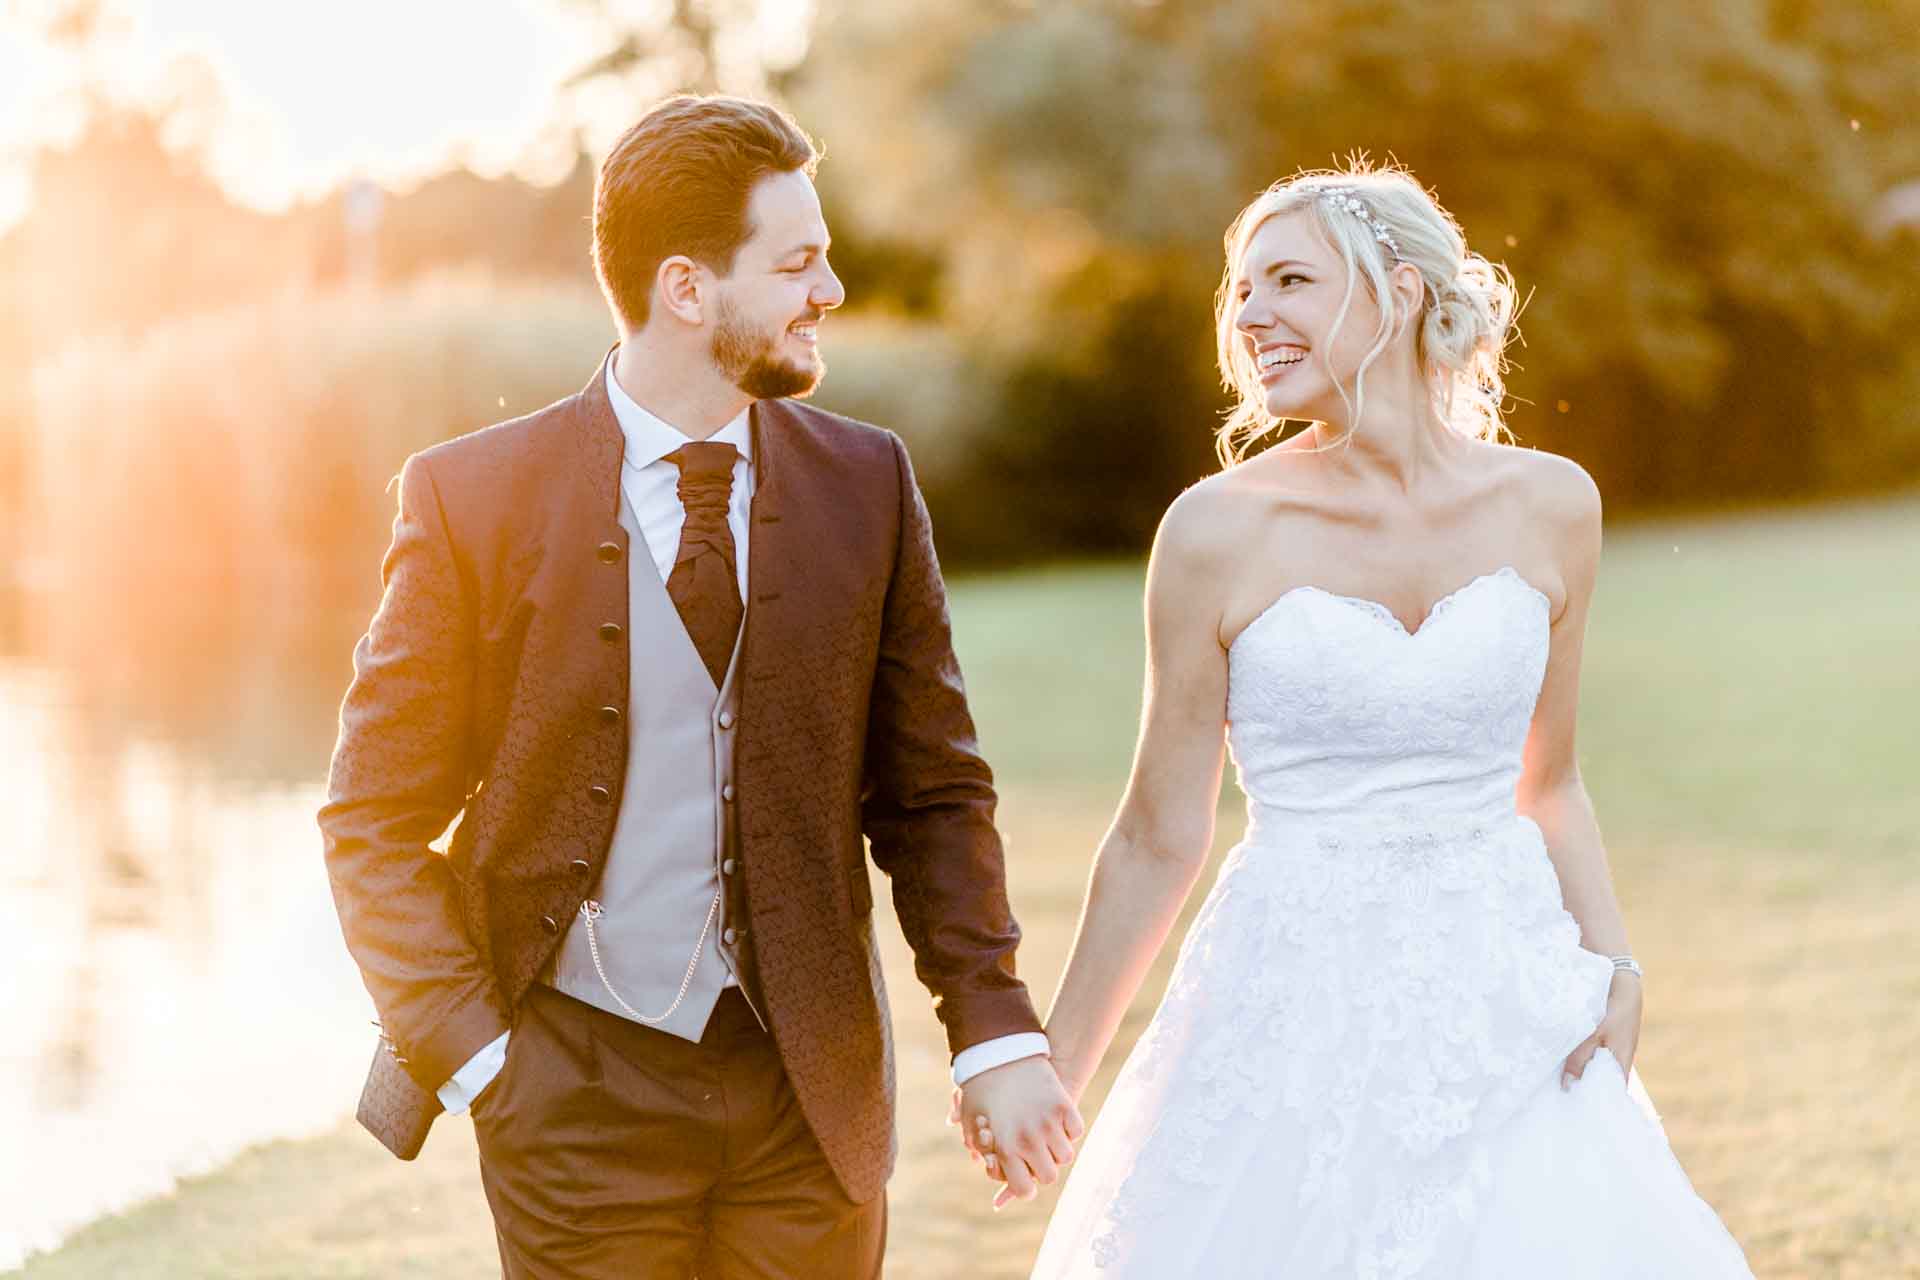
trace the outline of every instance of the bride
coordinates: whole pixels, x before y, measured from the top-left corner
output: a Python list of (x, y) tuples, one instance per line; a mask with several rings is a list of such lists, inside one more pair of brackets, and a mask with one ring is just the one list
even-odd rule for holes
[[(1266, 190), (1231, 225), (1217, 319), (1220, 369), (1241, 402), (1220, 436), (1224, 470), (1182, 494), (1163, 519), (1147, 576), (1148, 671), (1143, 726), (1125, 799), (1099, 852), (1074, 945), (1047, 1027), (1057, 1070), (1078, 1101), (1208, 856), (1227, 745), (1250, 806), (1246, 838), (1230, 852), (1181, 949), (1166, 997), (1123, 1069), (1076, 1163), (1038, 1256), (1035, 1277), (1748, 1277), (1741, 1250), (1687, 1182), (1632, 1071), (1643, 993), (1574, 746), (1581, 649), (1600, 551), (1601, 503), (1591, 479), (1568, 459), (1500, 444), (1503, 358), (1515, 300), (1507, 274), (1467, 249), (1458, 226), (1404, 170), (1307, 173)], [(1244, 446), (1290, 419), (1310, 427), (1247, 460)], [(1027, 1193), (1036, 1169), (997, 1167)]]

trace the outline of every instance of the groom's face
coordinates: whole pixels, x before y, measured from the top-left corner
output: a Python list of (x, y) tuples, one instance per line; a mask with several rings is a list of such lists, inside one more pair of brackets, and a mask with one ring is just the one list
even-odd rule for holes
[(756, 399), (809, 395), (826, 373), (819, 351), (818, 324), (826, 312), (842, 304), (846, 293), (826, 261), (830, 240), (813, 183), (804, 173), (793, 171), (766, 176), (753, 190), (746, 210), (751, 234), (736, 252), (731, 273), (718, 281), (710, 355), (722, 375)]

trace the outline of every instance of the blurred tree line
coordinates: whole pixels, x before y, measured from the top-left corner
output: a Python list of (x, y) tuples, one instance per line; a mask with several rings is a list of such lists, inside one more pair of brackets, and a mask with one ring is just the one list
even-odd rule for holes
[(1613, 509), (1799, 497), (1914, 477), (1920, 463), (1920, 242), (1870, 232), (1877, 203), (1920, 170), (1920, 3), (1826, 5), (1807, 0), (1722, 0), (1707, 6), (1600, 0), (1435, 5), (1406, 0), (979, 3), (900, 2), (829, 8), (791, 94), (808, 125), (839, 145), (821, 179), (845, 191), (857, 226), (936, 248), (948, 272), (941, 319), (971, 344), (1003, 398), (977, 458), (1007, 496), (1061, 546), (1139, 546), (1167, 497), (1210, 465), (1204, 443), (1221, 399), (1210, 365), (1210, 305), (1226, 222), (1266, 182), (1362, 150), (1404, 162), (1458, 215), (1476, 249), (1509, 264), (1527, 293), (1511, 423), (1523, 442), (1572, 455), (1594, 471)]
[[(819, 181), (859, 325), (830, 325), (824, 404), (900, 428), (914, 446), (950, 563), (1140, 550), (1170, 496), (1212, 468), (1210, 434), (1224, 403), (1211, 360), (1211, 304), (1225, 223), (1271, 179), (1361, 150), (1407, 163), (1461, 219), (1475, 248), (1509, 264), (1528, 293), (1511, 421), (1522, 442), (1570, 454), (1594, 470), (1613, 509), (1790, 498), (1907, 481), (1920, 469), (1920, 246), (1912, 232), (1873, 231), (1887, 193), (1920, 177), (1920, 0), (1833, 7), (1808, 0), (1724, 0), (1709, 6), (1582, 0), (1436, 6), (1408, 0), (1326, 0), (1310, 7), (1253, 0), (892, 0), (884, 6), (825, 0), (806, 59), (776, 84), (829, 154)], [(365, 348), (342, 337), (211, 367), (204, 340), (162, 340), (183, 317), (253, 305), (231, 328), (301, 322), (283, 300), (355, 290), (395, 294), (447, 270), (481, 270), (505, 291), (534, 280), (578, 289), (566, 332), (592, 335), (587, 233), (593, 166), (585, 157), (549, 188), (456, 171), (387, 197), (363, 244), (353, 243), (343, 194), (272, 216), (234, 206), (168, 135), (169, 120), (102, 110), (77, 148), (37, 158), (30, 214), (0, 237), (0, 523), (0, 551), (25, 506), (32, 441), (86, 433), (45, 389), (34, 407), (32, 369), (83, 379), (158, 368), (166, 350), (197, 363), (163, 379), (170, 395), (249, 380), (259, 359), (305, 360), (327, 371), (329, 428), (308, 443), (398, 464), (400, 447), (483, 424), (464, 397), (398, 425), (355, 397)], [(599, 352), (596, 338), (574, 351), (535, 341), (558, 365), (495, 397), (523, 412), (526, 393), (577, 386)], [(646, 41), (627, 41), (587, 70), (611, 75), (649, 55)], [(421, 323), (453, 323), (447, 308), (396, 303)], [(478, 312), (459, 332), (489, 318), (484, 291), (459, 290)], [(54, 357), (85, 336), (93, 366)], [(674, 7), (710, 43), (701, 5)], [(476, 348), (449, 336), (441, 360)]]

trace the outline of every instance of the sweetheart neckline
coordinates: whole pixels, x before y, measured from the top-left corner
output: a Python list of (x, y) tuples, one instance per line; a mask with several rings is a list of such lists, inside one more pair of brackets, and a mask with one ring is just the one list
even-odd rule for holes
[(1432, 604), (1416, 627), (1409, 631), (1388, 605), (1370, 598), (1337, 593), (1312, 584), (1303, 584), (1284, 591), (1251, 619), (1226, 647), (1229, 658), (1245, 636), (1293, 596), (1304, 594), (1317, 595), (1348, 604), (1365, 607), (1404, 639), (1411, 641), (1426, 633), (1433, 622), (1451, 603), (1482, 583), (1501, 578), (1510, 578), (1545, 604), (1550, 616), (1552, 607), (1551, 598), (1528, 580), (1512, 564), (1503, 564), (1497, 568), (1477, 575), (1442, 596)]

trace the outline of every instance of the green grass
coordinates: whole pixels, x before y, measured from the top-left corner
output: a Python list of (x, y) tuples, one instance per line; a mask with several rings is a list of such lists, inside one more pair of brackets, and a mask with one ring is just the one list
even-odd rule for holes
[[(1920, 675), (1920, 500), (1788, 514), (1642, 525), (1611, 537), (1589, 645), (1581, 735), (1583, 767), (1603, 820), (1636, 947), (1651, 975), (1640, 1067), (1694, 1183), (1721, 1212), (1763, 1277), (1920, 1276), (1920, 1153), (1912, 1126), (1920, 1111), (1920, 950), (1911, 943), (1920, 913)], [(1141, 653), (1138, 566), (1064, 567), (956, 585), (960, 650), (985, 744), (1000, 773), (1013, 895), (1028, 934), (1022, 964), (1044, 1006), (1062, 964), (1084, 876), (1130, 757), (1138, 709)], [(459, 1277), (488, 1273), (495, 1263), (467, 1125), (443, 1121), (418, 1166), (399, 1166), (351, 1126), (312, 1142), (270, 1145), (168, 1197), (92, 1227), (27, 1269), (28, 1276)], [(897, 933), (887, 938), (901, 1060), (901, 1167), (893, 1186), (890, 1277), (1021, 1277), (1037, 1245), (1048, 1201), (996, 1215), (945, 1125), (945, 1053)], [(1129, 1017), (1121, 1048), (1143, 1025), (1159, 992), (1157, 977)], [(1117, 1049), (1091, 1096), (1101, 1096), (1121, 1056)], [(1219, 845), (1238, 835), (1230, 816)]]

